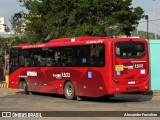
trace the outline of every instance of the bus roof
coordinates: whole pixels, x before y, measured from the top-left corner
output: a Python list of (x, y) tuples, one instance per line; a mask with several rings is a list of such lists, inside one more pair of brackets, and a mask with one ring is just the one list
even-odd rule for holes
[(102, 43), (106, 41), (112, 41), (117, 40), (115, 41), (127, 40), (138, 39), (136, 40), (141, 40), (143, 39), (135, 38), (115, 38), (107, 37), (91, 36), (84, 36), (80, 37), (66, 38), (64, 38), (55, 39), (48, 41), (50, 42), (44, 43), (40, 42), (33, 44), (29, 43), (23, 44), (18, 45), (20, 46), (14, 46), (11, 48), (18, 48), (16, 47), (24, 49), (37, 48), (49, 47), (64, 46), (78, 45), (91, 44), (97, 44)]

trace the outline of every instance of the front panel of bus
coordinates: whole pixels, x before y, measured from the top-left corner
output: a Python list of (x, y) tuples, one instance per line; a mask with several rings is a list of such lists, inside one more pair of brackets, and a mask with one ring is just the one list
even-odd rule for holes
[(113, 71), (113, 87), (112, 92), (116, 93), (120, 93), (137, 92), (148, 91), (149, 89), (149, 66), (148, 49), (148, 45), (146, 40), (138, 39), (124, 39), (124, 41), (121, 37), (121, 40), (120, 40), (113, 42)]

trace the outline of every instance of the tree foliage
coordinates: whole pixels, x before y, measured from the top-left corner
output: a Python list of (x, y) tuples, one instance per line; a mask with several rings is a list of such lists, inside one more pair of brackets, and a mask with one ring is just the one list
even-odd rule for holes
[(26, 0), (23, 5), (27, 10), (28, 8), (29, 14), (40, 14), (43, 16), (40, 18), (29, 18), (27, 19), (26, 28), (26, 33), (32, 41), (45, 41), (45, 39), (49, 39), (63, 37), (86, 36), (92, 35), (95, 36), (115, 36), (120, 34), (124, 34), (128, 36), (130, 36), (130, 32), (133, 31), (138, 24), (138, 22), (143, 16), (144, 12), (142, 8), (138, 7), (135, 8), (131, 7), (132, 3), (132, 0)]

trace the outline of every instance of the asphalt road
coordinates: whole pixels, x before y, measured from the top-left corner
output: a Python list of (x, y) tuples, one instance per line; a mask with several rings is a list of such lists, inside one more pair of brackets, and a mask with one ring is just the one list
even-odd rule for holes
[[(59, 112), (63, 111), (160, 111), (160, 96), (142, 95), (116, 95), (116, 96), (109, 99), (98, 99), (88, 98), (83, 100), (77, 101), (79, 100), (67, 100), (63, 97), (65, 96), (53, 95), (40, 94), (36, 95), (31, 94), (29, 95), (24, 95), (22, 90), (11, 89), (7, 89), (1, 88), (0, 91), (0, 111), (55, 111)], [(137, 117), (112, 117), (108, 118), (102, 116), (98, 116), (96, 117), (76, 117), (76, 120), (79, 119), (86, 119), (90, 120), (97, 119), (95, 120), (109, 119), (120, 120), (118, 119), (125, 120), (127, 119), (132, 120), (136, 119), (138, 120), (148, 120), (152, 118), (150, 117), (140, 117), (137, 119)], [(68, 119), (72, 120), (73, 119), (75, 120), (75, 117), (66, 117), (62, 114), (66, 114), (63, 112), (61, 113), (62, 117), (56, 117), (56, 119)], [(37, 118), (37, 120), (50, 119), (54, 119), (50, 117), (46, 117), (48, 118)], [(21, 119), (28, 119), (26, 118), (11, 118), (16, 120)], [(154, 120), (159, 119), (158, 117), (153, 117), (152, 119)], [(5, 118), (0, 118), (1, 119), (7, 119)], [(34, 119), (35, 120), (35, 118), (31, 118), (29, 119)]]

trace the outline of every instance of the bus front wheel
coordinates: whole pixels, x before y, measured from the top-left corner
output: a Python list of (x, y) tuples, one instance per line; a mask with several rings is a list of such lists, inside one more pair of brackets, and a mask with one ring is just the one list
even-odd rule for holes
[(71, 82), (67, 82), (64, 87), (64, 94), (66, 99), (71, 100), (75, 100), (76, 98), (75, 93), (75, 89), (72, 83)]

